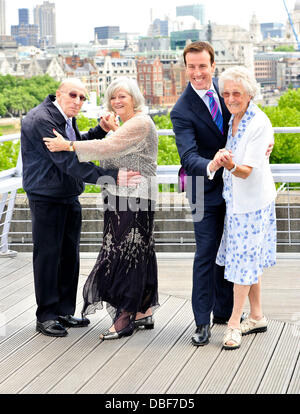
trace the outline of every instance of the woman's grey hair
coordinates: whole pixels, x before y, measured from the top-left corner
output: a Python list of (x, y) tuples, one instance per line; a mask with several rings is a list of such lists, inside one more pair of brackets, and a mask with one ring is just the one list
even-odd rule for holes
[(108, 87), (105, 94), (105, 100), (106, 106), (109, 111), (113, 111), (111, 104), (111, 98), (118, 90), (123, 89), (130, 95), (132, 96), (133, 100), (134, 108), (134, 112), (142, 111), (145, 105), (145, 101), (143, 96), (136, 81), (130, 78), (125, 77), (121, 77), (114, 80)]
[(221, 95), (223, 95), (224, 89), (224, 83), (229, 80), (238, 83), (242, 84), (243, 87), (248, 94), (253, 98), (255, 97), (258, 92), (259, 88), (258, 84), (253, 74), (250, 70), (245, 67), (241, 66), (237, 66), (226, 69), (220, 76), (219, 79), (219, 90)]

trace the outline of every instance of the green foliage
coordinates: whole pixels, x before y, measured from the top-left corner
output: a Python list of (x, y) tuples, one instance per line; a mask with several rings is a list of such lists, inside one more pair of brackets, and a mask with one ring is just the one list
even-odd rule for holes
[(170, 114), (166, 114), (168, 115), (157, 116), (159, 115), (154, 116), (153, 120), (158, 130), (159, 129), (173, 129), (173, 126), (170, 118)]
[[(270, 157), (270, 162), (275, 164), (286, 163), (300, 163), (300, 139), (299, 134), (288, 134), (275, 134), (275, 144)], [(288, 91), (282, 98), (281, 105), (276, 107), (268, 107), (262, 108), (271, 121), (273, 127), (285, 127), (300, 126), (300, 110), (298, 110), (294, 107), (283, 106), (283, 101), (285, 101), (285, 96), (294, 91)]]
[[(180, 164), (180, 160), (177, 149), (174, 136), (159, 136), (158, 153), (158, 157), (157, 159), (158, 165), (176, 165)], [(156, 115), (153, 119), (158, 130), (159, 129), (173, 129), (172, 123), (169, 114), (161, 116)]]
[(158, 154), (157, 161), (158, 165), (178, 165), (180, 164), (180, 160), (175, 141), (175, 137), (173, 136), (160, 136), (159, 139), (158, 150)]
[(20, 148), (20, 141), (19, 141), (15, 143), (13, 141), (9, 141), (0, 144), (0, 171), (5, 170), (16, 167), (19, 152)]
[(294, 46), (290, 45), (290, 46), (285, 45), (287, 46), (280, 46), (274, 49), (274, 52), (294, 52), (295, 50)]
[(83, 131), (87, 131), (91, 128), (92, 128), (96, 127), (98, 123), (96, 119), (90, 119), (81, 114), (79, 114), (76, 118), (77, 124), (80, 131), (85, 132)]
[(292, 108), (298, 110), (296, 111), (300, 111), (300, 89), (295, 89), (297, 90), (289, 90), (283, 94), (280, 98), (278, 102), (278, 107), (281, 111), (287, 108)]
[(43, 76), (37, 76), (27, 79), (14, 77), (10, 75), (0, 76), (0, 115), (3, 116), (9, 115), (18, 116), (25, 114), (31, 109), (43, 101), (48, 94), (54, 94), (57, 88), (59, 83), (47, 75)]

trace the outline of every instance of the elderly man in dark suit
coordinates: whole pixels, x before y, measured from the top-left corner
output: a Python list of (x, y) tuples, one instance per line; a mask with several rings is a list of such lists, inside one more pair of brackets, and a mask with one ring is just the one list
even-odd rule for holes
[(81, 140), (101, 139), (106, 135), (104, 118), (98, 126), (81, 135), (77, 127), (75, 117), (79, 112), (86, 97), (86, 89), (83, 83), (77, 79), (67, 79), (61, 83), (55, 95), (50, 95), (39, 105), (30, 111), (23, 120), (21, 131), (21, 143), (23, 166), (23, 187), (28, 197), (32, 217), (33, 251), (33, 262), (34, 278), (37, 307), (36, 315), (37, 317), (36, 330), (45, 335), (60, 337), (67, 335), (66, 327), (80, 327), (88, 325), (89, 319), (74, 318), (79, 271), (79, 246), (81, 226), (81, 206), (77, 198), (84, 189), (84, 182), (94, 183), (107, 182), (114, 179), (120, 185), (125, 185), (133, 176), (133, 181), (138, 177), (139, 173), (114, 170), (105, 170), (90, 163), (79, 163), (75, 152), (50, 152), (44, 144), (43, 137), (48, 136), (54, 136), (53, 129), (70, 141)]
[[(192, 338), (192, 343), (196, 346), (201, 346), (209, 343), (210, 333), (210, 319), (212, 311), (214, 316), (213, 323), (226, 323), (231, 315), (233, 303), (233, 284), (224, 280), (224, 268), (215, 264), (216, 255), (220, 242), (223, 230), (225, 206), (222, 196), (222, 168), (215, 173), (216, 167), (215, 154), (220, 149), (225, 147), (230, 115), (221, 96), (219, 95), (217, 83), (213, 78), (215, 67), (214, 50), (208, 42), (193, 42), (184, 49), (184, 60), (189, 84), (171, 111), (171, 118), (176, 138), (176, 142), (182, 165), (187, 175), (192, 177), (186, 181), (194, 188), (187, 188), (188, 197), (192, 208), (196, 245), (193, 272), (192, 306), (197, 329)], [(202, 216), (197, 210), (201, 209), (199, 193), (201, 189), (196, 187), (196, 177), (204, 177), (204, 210)]]

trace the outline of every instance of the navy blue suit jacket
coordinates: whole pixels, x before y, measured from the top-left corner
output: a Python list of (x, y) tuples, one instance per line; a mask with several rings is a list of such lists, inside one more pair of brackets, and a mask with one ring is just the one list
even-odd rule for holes
[(223, 98), (219, 95), (216, 81), (212, 80), (219, 97), (222, 109), (224, 134), (222, 134), (213, 120), (207, 107), (203, 101), (197, 94), (189, 83), (187, 87), (176, 103), (171, 112), (171, 119), (175, 134), (176, 142), (182, 165), (188, 175), (195, 177), (200, 176), (204, 176), (204, 205), (218, 205), (223, 202), (222, 193), (223, 184), (222, 177), (223, 168), (218, 170), (213, 180), (208, 180), (207, 175), (207, 165), (211, 161), (218, 150), (225, 147), (227, 137), (230, 114), (224, 103)]
[[(67, 139), (65, 131), (66, 121), (62, 114), (53, 104), (55, 96), (49, 95), (41, 104), (31, 110), (26, 116), (22, 122), (21, 133), (21, 146), (23, 166), (23, 187), (30, 199), (34, 200), (45, 199), (54, 200), (62, 202), (70, 201), (78, 196), (84, 189), (84, 182), (93, 183), (97, 183), (99, 177), (106, 176), (113, 177), (116, 181), (119, 170), (105, 170), (92, 164), (94, 163), (79, 162), (75, 152), (50, 152), (43, 141), (43, 137), (55, 137), (53, 130), (54, 129)], [(89, 130), (86, 134), (81, 135), (77, 127), (75, 118), (73, 118), (73, 127), (75, 131), (77, 140), (84, 140), (101, 139), (107, 134), (100, 126)]]

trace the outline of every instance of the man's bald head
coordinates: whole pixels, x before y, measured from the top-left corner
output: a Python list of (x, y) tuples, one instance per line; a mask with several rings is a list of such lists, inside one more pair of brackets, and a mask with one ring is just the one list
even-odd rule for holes
[(56, 98), (58, 103), (62, 109), (66, 116), (70, 118), (76, 116), (79, 112), (86, 97), (87, 92), (85, 84), (80, 80), (76, 78), (67, 78), (62, 81), (58, 88), (56, 92)]

